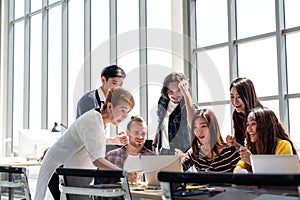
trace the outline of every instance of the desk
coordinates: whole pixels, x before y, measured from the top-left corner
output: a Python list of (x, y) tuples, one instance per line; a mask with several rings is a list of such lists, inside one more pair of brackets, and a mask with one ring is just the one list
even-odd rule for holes
[(18, 157), (0, 157), (0, 166), (10, 166), (15, 167), (22, 166), (26, 167), (24, 166), (38, 166), (42, 164), (39, 161), (35, 160), (29, 160), (29, 162), (26, 158)]
[[(223, 187), (227, 187), (226, 192), (220, 193), (213, 197), (211, 199), (236, 199), (232, 196), (237, 195), (245, 194), (243, 195), (250, 195), (249, 191), (246, 191), (247, 187), (245, 186), (258, 186), (258, 189), (254, 188), (250, 196), (244, 199), (254, 199), (255, 195), (259, 196), (263, 194), (266, 196), (268, 195), (271, 197), (263, 199), (272, 199), (272, 195), (279, 195), (287, 194), (292, 195), (292, 197), (282, 196), (277, 196), (278, 199), (290, 198), (291, 199), (298, 199), (298, 197), (294, 197), (299, 195), (297, 189), (300, 184), (300, 174), (244, 174), (222, 173), (193, 173), (171, 172), (158, 172), (158, 179), (166, 185), (163, 189), (163, 194), (165, 199), (210, 199), (208, 197), (209, 195), (188, 196), (183, 197), (173, 196), (175, 187), (179, 183), (191, 183), (204, 184), (227, 185)], [(235, 187), (232, 186), (240, 187), (240, 190), (234, 191)], [(230, 196), (227, 198), (224, 196)], [(273, 196), (274, 200), (275, 196)], [(245, 189), (241, 188), (244, 187)]]
[(162, 190), (152, 190), (136, 191), (131, 189), (130, 192), (132, 197), (135, 198), (149, 199), (156, 200), (161, 200), (162, 198)]
[[(41, 163), (35, 160), (29, 160), (28, 162), (26, 158), (16, 157), (0, 157), (0, 166), (15, 167), (25, 167), (26, 169), (26, 173), (28, 180), (28, 184), (31, 195), (32, 197), (35, 192), (36, 183), (40, 167)], [(11, 190), (8, 192), (12, 193), (13, 192), (12, 189), (8, 189)]]

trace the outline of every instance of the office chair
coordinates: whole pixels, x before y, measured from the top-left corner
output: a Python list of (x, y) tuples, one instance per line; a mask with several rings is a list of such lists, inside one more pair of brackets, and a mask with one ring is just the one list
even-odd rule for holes
[[(85, 169), (63, 168), (58, 168), (56, 171), (59, 176), (61, 197), (61, 200), (86, 199), (118, 199), (131, 200), (131, 197), (127, 179), (127, 174), (120, 170), (99, 170)], [(94, 183), (94, 178), (97, 178), (98, 182)]]
[(28, 181), (26, 173), (26, 168), (22, 167), (1, 166), (0, 166), (0, 172), (1, 176), (0, 185), (1, 190), (0, 193), (0, 198), (1, 200), (2, 189), (4, 188), (8, 188), (8, 199), (10, 200), (14, 199), (14, 190), (17, 189), (21, 189), (24, 193), (25, 199), (27, 200), (31, 200), (31, 196), (29, 188)]

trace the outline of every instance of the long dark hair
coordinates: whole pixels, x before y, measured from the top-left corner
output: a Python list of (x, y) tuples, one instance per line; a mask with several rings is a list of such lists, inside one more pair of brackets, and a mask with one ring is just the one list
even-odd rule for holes
[(261, 104), (259, 99), (256, 94), (253, 82), (250, 79), (242, 77), (243, 78), (237, 78), (234, 80), (232, 82), (230, 86), (230, 90), (234, 87), (235, 87), (241, 99), (245, 105), (245, 112), (247, 115), (250, 111), (250, 110), (256, 107), (263, 107), (263, 105)]
[(165, 77), (164, 81), (163, 82), (163, 86), (161, 90), (161, 93), (164, 98), (168, 98), (168, 88), (170, 83), (175, 82), (179, 83), (181, 81), (185, 79), (184, 75), (181, 73), (174, 72)]
[(250, 136), (248, 132), (246, 130), (246, 139), (247, 143), (246, 145), (249, 150), (254, 154), (275, 154), (275, 150), (277, 145), (277, 141), (278, 139), (285, 140), (289, 141), (292, 147), (293, 153), (293, 154), (297, 155), (297, 151), (293, 143), (290, 139), (289, 134), (286, 130), (282, 124), (278, 119), (275, 114), (271, 109), (267, 108), (262, 108), (258, 107), (251, 110), (251, 114), (253, 113), (255, 117), (256, 123), (256, 129), (257, 141), (255, 142), (251, 142)]
[(194, 131), (195, 127), (195, 121), (200, 118), (203, 118), (206, 122), (209, 128), (210, 140), (210, 146), (213, 152), (215, 152), (218, 156), (219, 154), (218, 147), (223, 145), (225, 144), (222, 138), (218, 122), (216, 117), (212, 110), (208, 109), (200, 109), (194, 114), (192, 122), (191, 133), (191, 145), (193, 152), (192, 158), (197, 159), (199, 155), (200, 147), (199, 149), (199, 144), (201, 145), (200, 141), (198, 139), (195, 135)]

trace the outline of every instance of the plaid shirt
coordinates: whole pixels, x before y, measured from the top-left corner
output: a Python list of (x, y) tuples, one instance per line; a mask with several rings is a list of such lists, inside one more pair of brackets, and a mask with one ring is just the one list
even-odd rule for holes
[[(122, 146), (122, 147), (108, 152), (105, 157), (105, 159), (106, 159), (115, 165), (123, 169), (123, 165), (124, 165), (126, 158), (127, 160), (128, 155), (126, 151), (126, 146)], [(151, 151), (144, 146), (143, 147), (141, 151), (141, 155), (155, 155), (155, 153)]]

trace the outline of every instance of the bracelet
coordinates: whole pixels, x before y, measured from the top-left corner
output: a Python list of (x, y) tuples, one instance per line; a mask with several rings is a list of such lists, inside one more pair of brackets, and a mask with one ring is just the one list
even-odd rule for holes
[(157, 148), (157, 144), (152, 144), (153, 147)]

